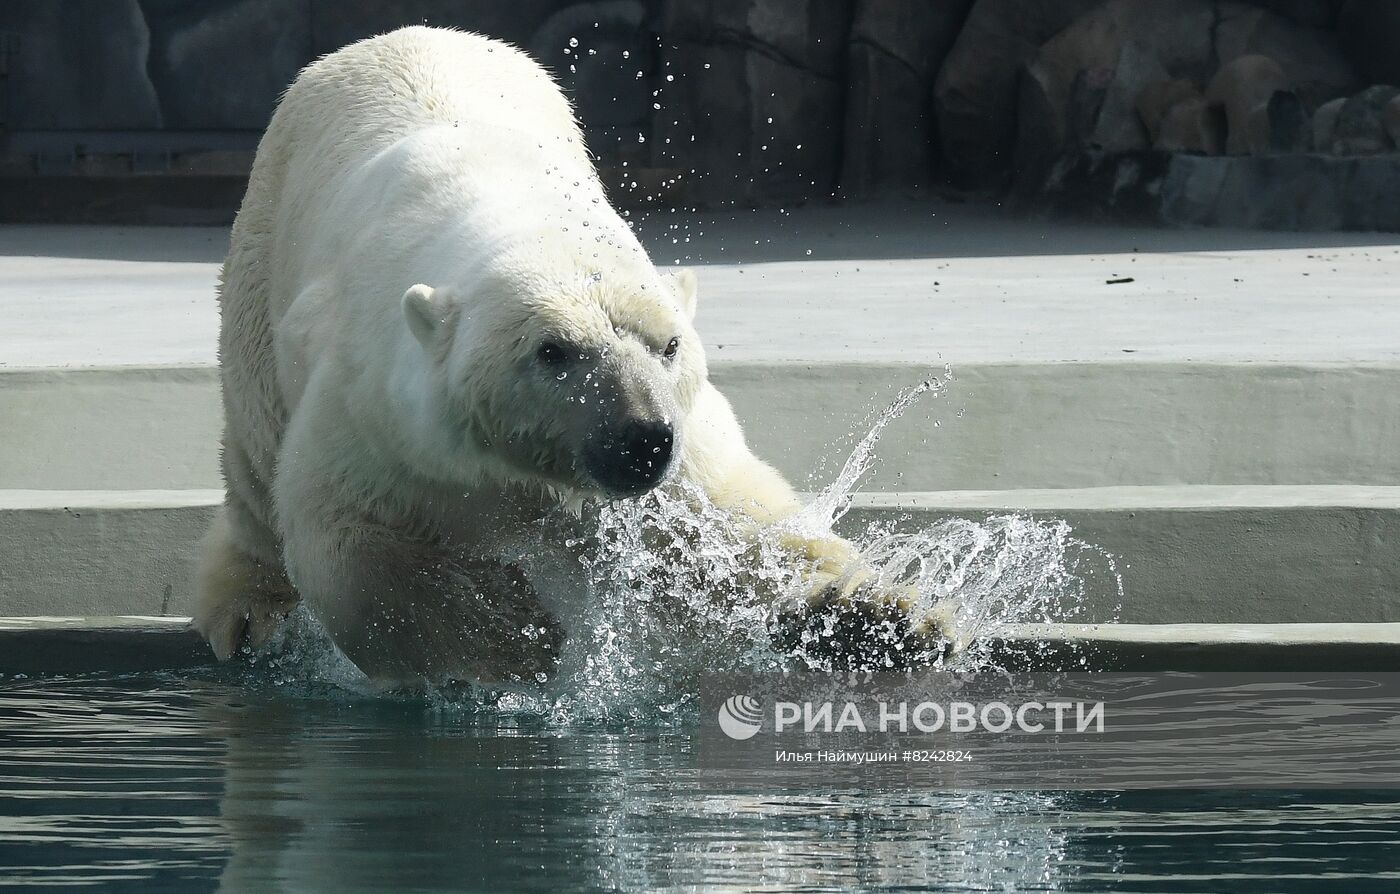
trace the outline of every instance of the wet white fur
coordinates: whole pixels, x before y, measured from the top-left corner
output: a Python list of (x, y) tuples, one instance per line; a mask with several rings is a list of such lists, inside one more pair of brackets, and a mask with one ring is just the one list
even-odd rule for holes
[[(222, 657), (232, 652), (251, 621), (286, 606), (288, 580), (349, 655), (373, 675), (496, 674), (502, 657), (480, 640), (497, 624), (517, 624), (516, 606), (441, 610), (443, 580), (490, 589), (493, 572), (434, 571), (444, 550), (522, 566), (541, 604), (517, 608), (566, 616), (571, 608), (551, 579), (575, 561), (561, 551), (521, 556), (522, 535), (552, 504), (586, 498), (595, 490), (573, 454), (602, 413), (643, 405), (675, 418), (680, 452), (677, 474), (698, 484), (716, 501), (764, 524), (794, 513), (798, 506), (790, 485), (749, 451), (728, 403), (708, 382), (701, 341), (693, 330), (694, 276), (660, 274), (602, 192), (567, 100), (537, 63), (503, 43), (464, 33), (415, 26), (354, 44), (306, 68), (286, 94), (260, 146), (223, 273), (221, 356), (225, 405), (226, 507), (207, 539), (195, 621)], [(622, 375), (604, 411), (549, 390), (584, 386), (552, 381), (530, 365), (544, 334), (610, 346)], [(663, 364), (658, 352), (673, 335), (681, 340), (675, 364)], [(514, 590), (492, 597), (509, 604)]]

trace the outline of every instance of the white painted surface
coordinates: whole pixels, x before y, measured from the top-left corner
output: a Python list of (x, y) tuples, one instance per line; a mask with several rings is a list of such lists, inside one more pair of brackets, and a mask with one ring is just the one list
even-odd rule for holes
[(1062, 488), (979, 491), (903, 492), (874, 492), (855, 494), (853, 505), (858, 508), (909, 510), (1020, 510), (1035, 511), (1172, 509), (1177, 510), (1206, 509), (1330, 508), (1335, 507), (1400, 509), (1400, 487), (1349, 485), (1259, 485), (1237, 486), (1203, 485), (1114, 486), (1073, 489)]
[[(656, 262), (702, 264), (699, 326), (714, 362), (903, 362), (919, 364), (1176, 361), (1400, 364), (1400, 296), (1392, 276), (1400, 264), (1400, 236), (1389, 234), (1316, 234), (1157, 230), (1017, 220), (980, 206), (825, 208), (662, 217), (638, 221)], [(0, 363), (10, 368), (213, 364), (218, 333), (214, 287), (228, 232), (215, 228), (12, 227), (0, 227)], [(1124, 277), (1135, 281), (1108, 286), (1106, 280)]]
[[(862, 494), (842, 528), (854, 536), (871, 523), (926, 526), (948, 517), (973, 517), (1010, 510), (1069, 521), (1076, 536), (1095, 548), (1074, 552), (1084, 563), (1083, 620), (1160, 623), (1180, 621), (1234, 623), (1400, 621), (1400, 551), (1400, 487), (1309, 487), (1183, 487), (1099, 488), (1032, 491)], [(222, 497), (220, 490), (0, 491), (0, 615), (82, 615), (182, 613), (188, 611), (190, 575), (198, 542)], [(1120, 596), (1099, 549), (1115, 556), (1125, 591)]]

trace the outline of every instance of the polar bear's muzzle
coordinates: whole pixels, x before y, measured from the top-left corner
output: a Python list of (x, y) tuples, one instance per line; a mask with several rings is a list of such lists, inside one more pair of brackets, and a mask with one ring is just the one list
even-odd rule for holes
[(654, 488), (664, 479), (672, 464), (676, 434), (673, 426), (665, 421), (636, 419), (620, 425), (584, 454), (585, 466), (590, 476), (612, 496), (637, 496)]

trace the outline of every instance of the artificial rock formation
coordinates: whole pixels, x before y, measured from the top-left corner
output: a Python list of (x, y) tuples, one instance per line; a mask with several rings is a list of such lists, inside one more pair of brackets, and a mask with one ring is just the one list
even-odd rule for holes
[(1232, 155), (1265, 154), (1272, 144), (1268, 110), (1275, 93), (1292, 90), (1292, 85), (1282, 68), (1270, 57), (1258, 54), (1250, 54), (1238, 57), (1220, 68), (1210, 83), (1204, 96), (1208, 104), (1223, 109), (1226, 127), (1226, 153)]
[(847, 85), (841, 185), (845, 195), (859, 195), (928, 183), (936, 164), (934, 123), (929, 98), (934, 79), (960, 30), (972, 0), (946, 0), (936, 3), (891, 2), (887, 0), (857, 0), (848, 40)]
[(653, 164), (686, 170), (688, 194), (702, 201), (749, 203), (762, 199), (790, 201), (831, 194), (836, 186), (841, 148), (847, 27), (852, 13), (847, 0), (712, 0), (701, 3), (667, 3), (661, 24), (662, 64), (666, 74), (653, 127)]
[(1400, 93), (1395, 86), (1377, 85), (1368, 88), (1347, 99), (1339, 110), (1329, 151), (1338, 155), (1371, 155), (1394, 151), (1396, 144), (1387, 125), (1387, 107)]

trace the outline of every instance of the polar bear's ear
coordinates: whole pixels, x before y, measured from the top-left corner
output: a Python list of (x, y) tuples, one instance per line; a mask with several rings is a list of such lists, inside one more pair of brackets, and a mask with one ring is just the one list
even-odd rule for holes
[(449, 310), (447, 303), (432, 287), (422, 284), (415, 284), (406, 291), (402, 299), (402, 308), (409, 328), (420, 343), (426, 348), (434, 348), (440, 339), (440, 334), (448, 322)]
[(697, 301), (697, 276), (692, 268), (679, 268), (670, 272), (668, 278), (681, 309), (688, 319), (694, 320)]

